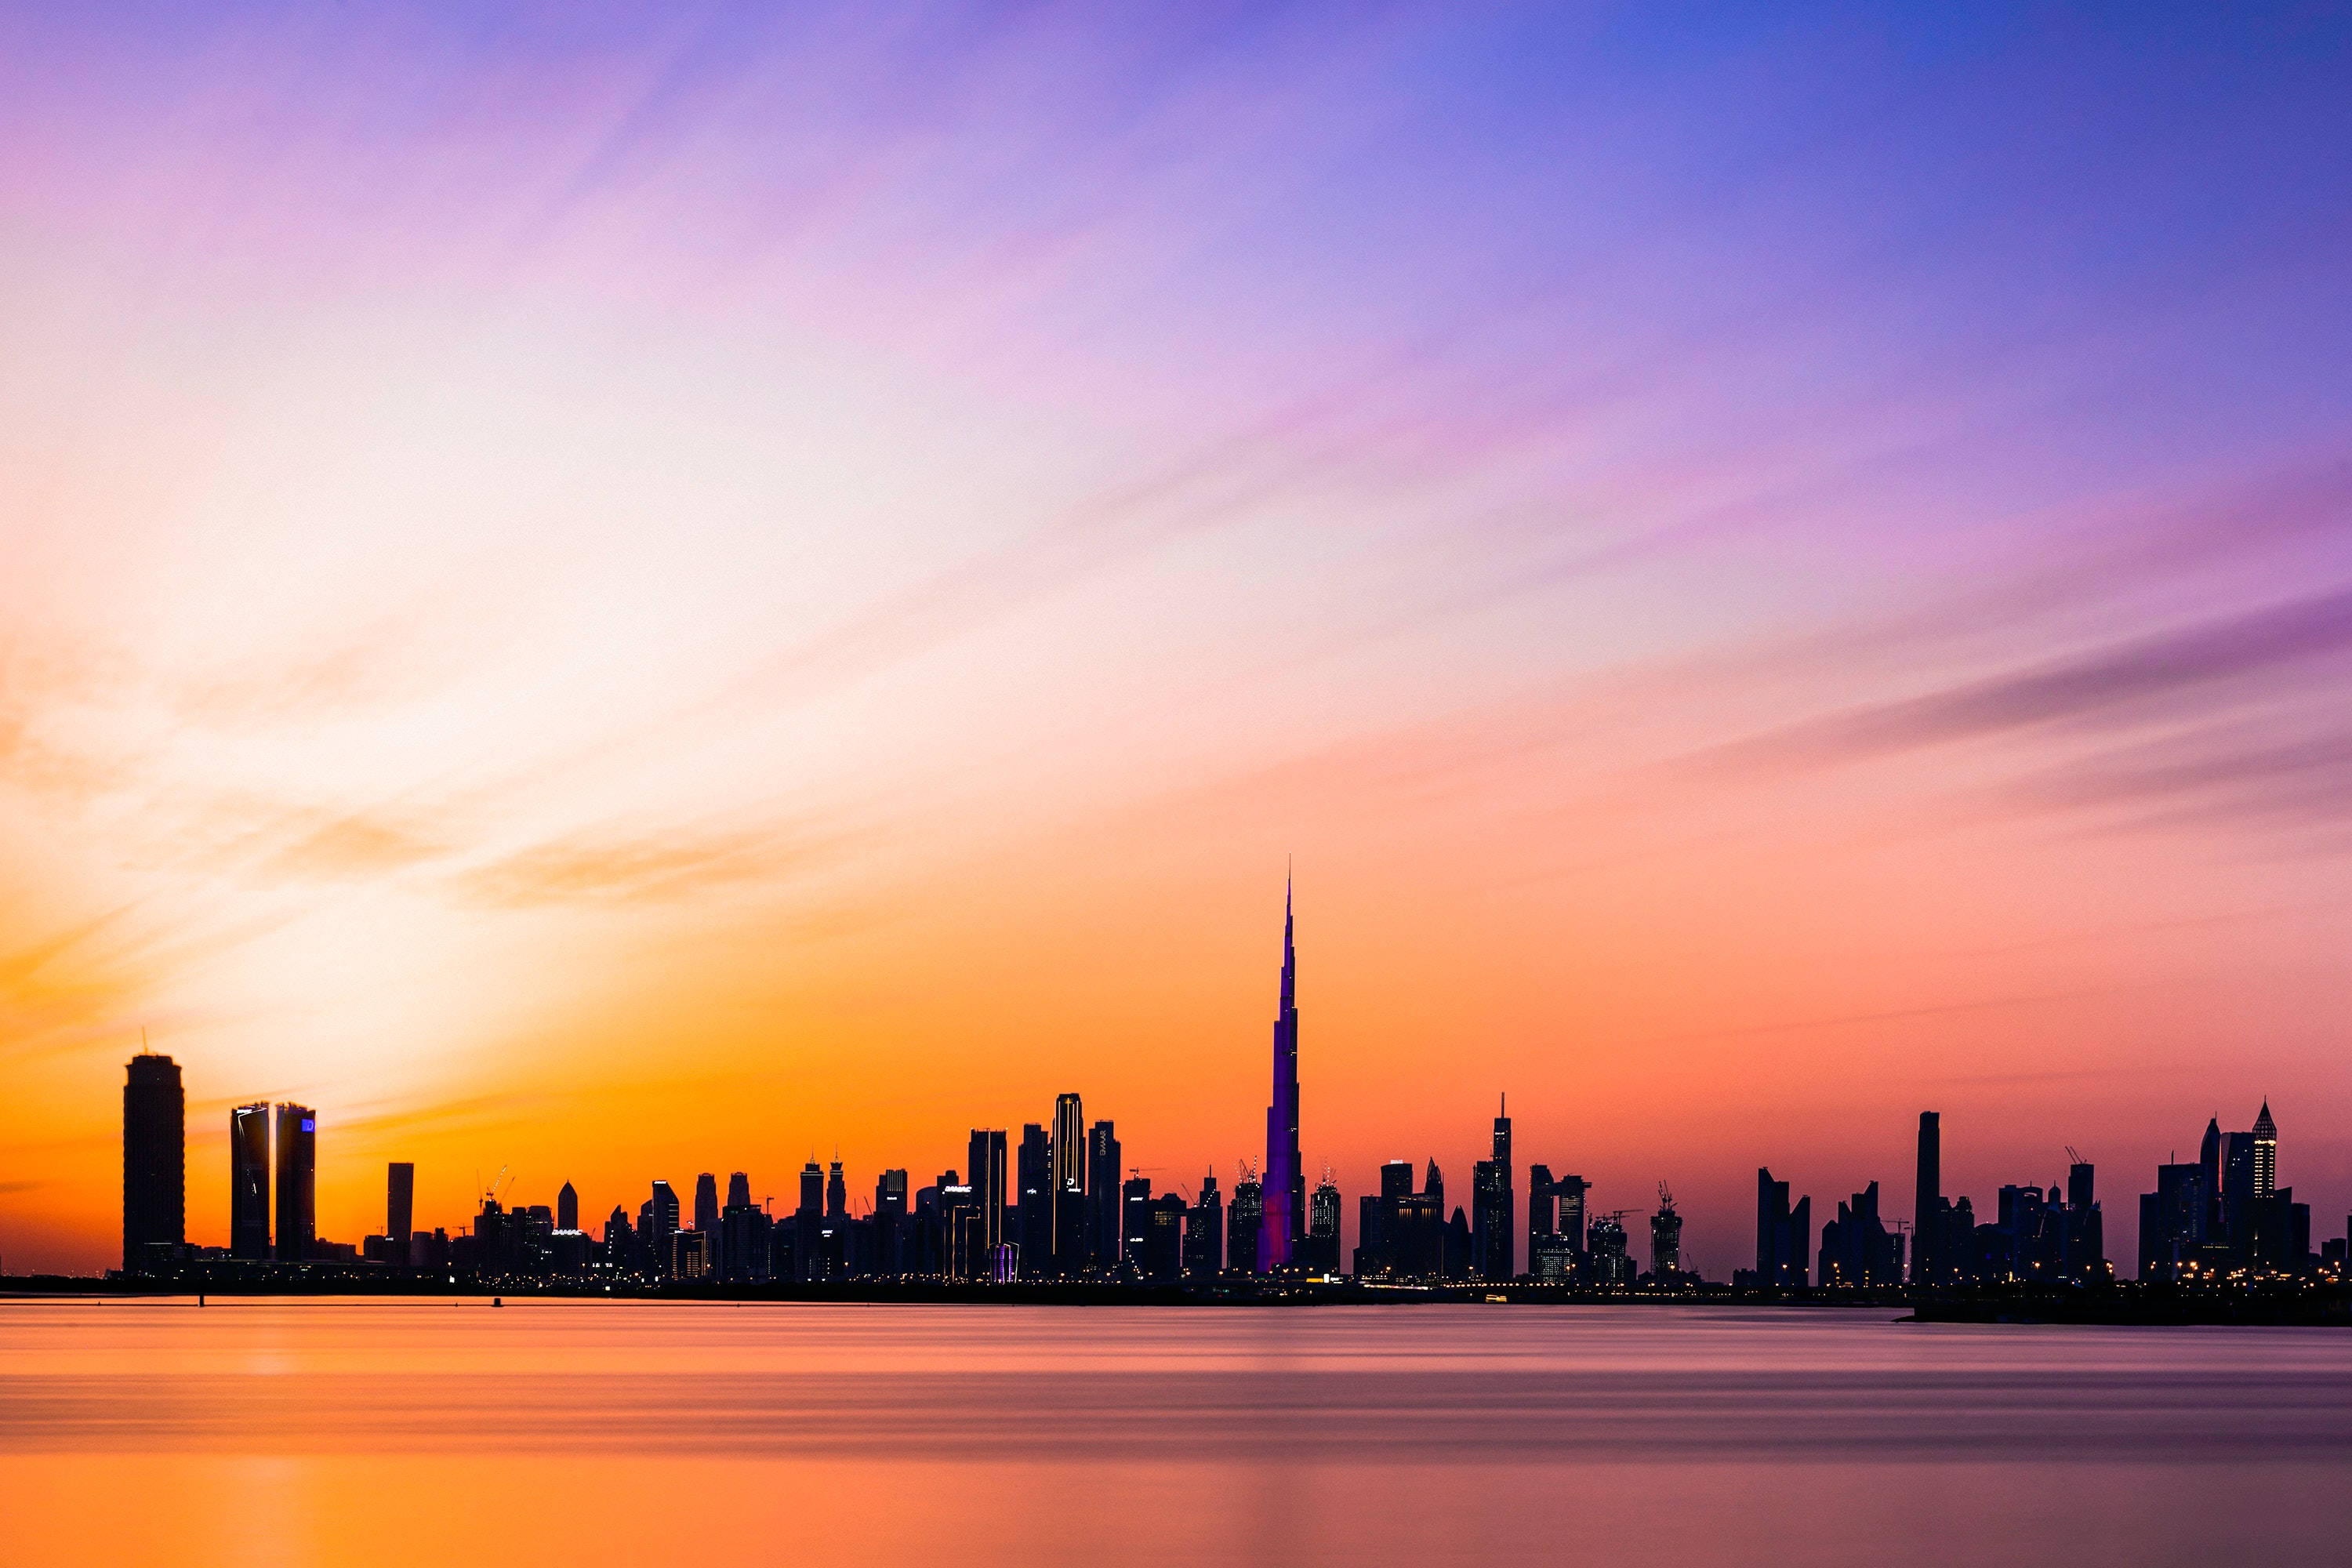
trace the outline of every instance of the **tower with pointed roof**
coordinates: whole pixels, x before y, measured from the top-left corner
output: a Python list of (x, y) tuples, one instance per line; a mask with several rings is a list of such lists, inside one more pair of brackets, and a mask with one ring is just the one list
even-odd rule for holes
[(1267, 1111), (1267, 1154), (1263, 1184), (1264, 1216), (1258, 1241), (1259, 1268), (1270, 1271), (1291, 1262), (1306, 1220), (1306, 1190), (1299, 1140), (1299, 1086), (1297, 1069), (1297, 1018), (1295, 992), (1296, 972), (1291, 888), (1286, 878), (1284, 948), (1278, 1016), (1275, 1025), (1272, 1100)]
[(2272, 1196), (2276, 1191), (2277, 1130), (2265, 1098), (2252, 1129), (2253, 1149), (2253, 1194), (2258, 1198)]

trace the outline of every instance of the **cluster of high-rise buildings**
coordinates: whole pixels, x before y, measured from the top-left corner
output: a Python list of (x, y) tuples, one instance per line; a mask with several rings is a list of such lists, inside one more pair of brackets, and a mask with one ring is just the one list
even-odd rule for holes
[[(918, 1187), (903, 1167), (880, 1172), (869, 1203), (852, 1204), (842, 1162), (806, 1162), (790, 1211), (754, 1199), (747, 1173), (697, 1177), (690, 1215), (669, 1182), (656, 1179), (635, 1211), (617, 1205), (595, 1234), (581, 1226), (577, 1193), (566, 1182), (553, 1205), (508, 1204), (494, 1187), (459, 1234), (414, 1228), (415, 1165), (388, 1166), (384, 1229), (355, 1246), (324, 1241), (315, 1232), (316, 1112), (295, 1103), (239, 1105), (230, 1114), (231, 1228), (227, 1248), (190, 1248), (184, 1237), (184, 1101), (178, 1065), (144, 1050), (130, 1061), (124, 1096), (124, 1270), (160, 1275), (194, 1265), (357, 1264), (478, 1279), (562, 1277), (754, 1283), (920, 1278), (978, 1282), (1051, 1279), (1180, 1282), (1230, 1275), (1353, 1276), (1361, 1281), (1538, 1280), (1601, 1287), (1696, 1284), (1681, 1256), (1682, 1216), (1664, 1183), (1648, 1220), (1647, 1269), (1633, 1258), (1624, 1222), (1635, 1210), (1592, 1211), (1586, 1179), (1530, 1164), (1523, 1219), (1507, 1100), (1493, 1121), (1491, 1157), (1474, 1165), (1468, 1206), (1449, 1209), (1439, 1165), (1391, 1161), (1357, 1206), (1357, 1246), (1342, 1259), (1342, 1194), (1328, 1170), (1310, 1192), (1301, 1157), (1295, 927), (1287, 898), (1264, 1165), (1243, 1161), (1229, 1197), (1211, 1171), (1190, 1195), (1160, 1191), (1139, 1171), (1125, 1175), (1114, 1122), (1087, 1120), (1079, 1094), (1060, 1094), (1046, 1122), (970, 1131), (964, 1163)], [(1811, 1201), (1759, 1170), (1756, 1267), (1733, 1280), (1758, 1289), (1945, 1287), (2014, 1281), (2086, 1284), (2112, 1279), (2090, 1163), (2073, 1158), (2064, 1185), (2002, 1185), (1992, 1218), (1942, 1193), (1940, 1117), (1921, 1113), (1914, 1216), (1888, 1221), (1874, 1181), (1812, 1231)], [(2309, 1209), (2276, 1185), (2276, 1130), (2265, 1103), (2251, 1132), (2224, 1134), (2210, 1124), (2198, 1163), (2164, 1164), (2140, 1207), (2140, 1275), (2147, 1279), (2298, 1272), (2344, 1261), (2344, 1241), (2311, 1255)]]

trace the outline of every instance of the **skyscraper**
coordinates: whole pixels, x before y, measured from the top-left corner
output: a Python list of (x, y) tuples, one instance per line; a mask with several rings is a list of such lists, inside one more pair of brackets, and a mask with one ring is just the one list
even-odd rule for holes
[[(567, 1180), (560, 1191), (556, 1206), (557, 1228), (567, 1232), (579, 1230), (579, 1206), (577, 1194), (572, 1183)], [(739, 1173), (737, 1180), (742, 1180)]]
[(1651, 1220), (1651, 1272), (1654, 1279), (1662, 1282), (1680, 1273), (1680, 1239), (1683, 1223), (1668, 1184), (1662, 1181), (1658, 1185), (1660, 1206)]
[(175, 1248), (184, 1243), (184, 1095), (180, 1068), (171, 1057), (143, 1051), (129, 1059), (123, 1098), (123, 1269), (142, 1272), (155, 1260), (149, 1248)]
[(315, 1239), (315, 1148), (316, 1113), (311, 1108), (287, 1102), (276, 1107), (275, 1152), (275, 1255), (279, 1263), (306, 1261)]
[(1515, 1197), (1510, 1122), (1505, 1100), (1493, 1124), (1492, 1159), (1477, 1163), (1474, 1169), (1473, 1268), (1477, 1277), (1491, 1280), (1508, 1280), (1515, 1271)]
[(269, 1258), (271, 1235), (270, 1188), (269, 1104), (263, 1102), (236, 1107), (231, 1113), (232, 1204), (231, 1212), (231, 1256), (242, 1259), (260, 1261)]
[(1188, 1217), (1184, 1244), (1184, 1270), (1187, 1275), (1202, 1279), (1213, 1279), (1222, 1271), (1224, 1262), (1224, 1230), (1222, 1197), (1213, 1170), (1204, 1174), (1200, 1192)]
[[(727, 1190), (725, 1207), (751, 1207), (752, 1204), (749, 1187), (748, 1172), (738, 1171), (730, 1173)], [(721, 1211), (722, 1224), (725, 1210), (723, 1206)]]
[(972, 1130), (969, 1131), (967, 1177), (977, 1205), (980, 1246), (990, 1252), (1005, 1242), (1006, 1132), (1003, 1130)]
[[(415, 1167), (413, 1163), (389, 1163), (387, 1169), (387, 1201), (385, 1237), (394, 1245), (395, 1253), (408, 1245), (413, 1228)], [(564, 1211), (573, 1216), (564, 1224), (566, 1228), (576, 1228), (576, 1198), (567, 1184), (563, 1195), (569, 1205)]]
[(1014, 1155), (1021, 1270), (1024, 1276), (1042, 1277), (1052, 1272), (1053, 1240), (1052, 1164), (1050, 1141), (1043, 1125), (1032, 1123), (1024, 1125), (1022, 1141)]
[(679, 1200), (668, 1182), (658, 1179), (652, 1181), (649, 1198), (642, 1212), (637, 1233), (656, 1273), (667, 1274), (674, 1262), (672, 1238), (678, 1229), (681, 1216)]
[(1305, 1222), (1305, 1181), (1299, 1144), (1300, 1106), (1294, 930), (1291, 889), (1286, 880), (1284, 946), (1278, 1016), (1274, 1027), (1273, 1094), (1267, 1115), (1267, 1154), (1263, 1186), (1265, 1211), (1256, 1239), (1259, 1270), (1267, 1271), (1288, 1265)]
[(1339, 1272), (1342, 1212), (1342, 1195), (1328, 1164), (1321, 1180), (1308, 1196), (1307, 1234), (1302, 1238), (1299, 1249), (1308, 1266), (1329, 1276)]
[(1244, 1274), (1259, 1270), (1265, 1253), (1260, 1236), (1264, 1224), (1264, 1186), (1255, 1173), (1243, 1161), (1227, 1216), (1228, 1268)]
[(1811, 1262), (1810, 1198), (1800, 1198), (1791, 1208), (1789, 1183), (1774, 1181), (1768, 1168), (1758, 1169), (1757, 1283), (1765, 1289), (1802, 1289), (1808, 1282)]
[(1081, 1097), (1073, 1091), (1057, 1096), (1050, 1143), (1052, 1249), (1055, 1272), (1065, 1274), (1078, 1273), (1086, 1265), (1087, 1192), (1087, 1137)]
[(1120, 1259), (1122, 1226), (1120, 1209), (1121, 1147), (1110, 1120), (1097, 1120), (1088, 1131), (1087, 1158), (1089, 1225), (1088, 1253), (1095, 1264), (1106, 1271), (1112, 1270)]
[(1938, 1112), (1921, 1111), (1918, 1125), (1911, 1279), (1914, 1285), (1940, 1283), (1939, 1232), (1943, 1226), (1940, 1199), (1940, 1120)]
[(2278, 1134), (2265, 1099), (2263, 1103), (2252, 1129), (2252, 1161), (2253, 1195), (2257, 1198), (2269, 1197), (2277, 1192), (2276, 1173)]
[(698, 1174), (694, 1203), (694, 1229), (707, 1234), (717, 1231), (720, 1221), (720, 1206), (715, 1173), (707, 1172)]

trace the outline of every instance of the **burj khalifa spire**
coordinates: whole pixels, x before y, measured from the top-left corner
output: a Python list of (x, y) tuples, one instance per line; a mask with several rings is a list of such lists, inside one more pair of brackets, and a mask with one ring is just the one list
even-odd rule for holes
[(1264, 1216), (1258, 1240), (1258, 1265), (1265, 1272), (1290, 1264), (1306, 1216), (1306, 1193), (1299, 1143), (1299, 1096), (1294, 931), (1290, 887), (1286, 879), (1284, 948), (1280, 988), (1280, 1010), (1274, 1027), (1273, 1099), (1267, 1112), (1267, 1152), (1263, 1184)]

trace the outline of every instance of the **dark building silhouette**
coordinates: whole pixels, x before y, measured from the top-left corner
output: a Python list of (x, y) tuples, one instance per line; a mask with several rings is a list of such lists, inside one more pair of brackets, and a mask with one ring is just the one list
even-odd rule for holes
[(1404, 1194), (1396, 1200), (1393, 1272), (1402, 1279), (1433, 1279), (1448, 1277), (1448, 1261), (1444, 1184), (1441, 1171), (1433, 1159), (1428, 1164), (1423, 1191)]
[(1227, 1219), (1228, 1268), (1238, 1273), (1259, 1272), (1264, 1253), (1260, 1235), (1264, 1221), (1263, 1184), (1244, 1161), (1235, 1187)]
[(1554, 1177), (1553, 1184), (1557, 1233), (1580, 1254), (1584, 1250), (1587, 1235), (1587, 1198), (1589, 1184), (1581, 1175), (1570, 1173)]
[(681, 1206), (677, 1196), (667, 1181), (656, 1179), (651, 1183), (649, 1197), (640, 1210), (636, 1230), (653, 1273), (667, 1275), (674, 1258), (672, 1238), (680, 1228)]
[(142, 1052), (129, 1059), (123, 1098), (122, 1268), (127, 1272), (150, 1272), (174, 1263), (184, 1242), (184, 1097), (181, 1069), (170, 1056)]
[(842, 1162), (837, 1158), (829, 1163), (825, 1189), (825, 1215), (828, 1220), (840, 1220), (847, 1217), (845, 1177)]
[(1940, 1183), (1940, 1116), (1937, 1111), (1922, 1111), (1918, 1120), (1916, 1172), (1915, 1187), (1914, 1248), (1910, 1273), (1914, 1284), (1941, 1284), (1939, 1250), (1936, 1241), (1943, 1226)]
[(1187, 1206), (1178, 1194), (1169, 1194), (1145, 1203), (1148, 1218), (1141, 1271), (1144, 1278), (1157, 1283), (1172, 1283), (1182, 1278), (1182, 1251)]
[(1016, 1159), (1021, 1269), (1024, 1275), (1041, 1277), (1052, 1272), (1053, 1237), (1052, 1168), (1050, 1141), (1043, 1126), (1025, 1123)]
[(715, 1234), (719, 1227), (721, 1208), (715, 1173), (707, 1172), (698, 1174), (696, 1183), (694, 1204), (694, 1229), (706, 1235)]
[(1628, 1285), (1633, 1281), (1633, 1270), (1628, 1252), (1628, 1238), (1620, 1220), (1613, 1213), (1593, 1216), (1588, 1232), (1585, 1268), (1589, 1281), (1600, 1285)]
[(1775, 1181), (1767, 1168), (1759, 1168), (1756, 1282), (1766, 1289), (1801, 1289), (1808, 1283), (1811, 1263), (1810, 1197), (1801, 1197), (1791, 1206), (1789, 1183)]
[(824, 1172), (813, 1155), (799, 1173), (797, 1200), (792, 1225), (794, 1273), (793, 1277), (803, 1281), (821, 1278), (820, 1240), (824, 1220)]
[(1469, 1223), (1464, 1209), (1457, 1205), (1444, 1230), (1444, 1278), (1450, 1280), (1466, 1280), (1472, 1277), (1472, 1236)]
[(1473, 1268), (1477, 1278), (1504, 1281), (1515, 1274), (1516, 1215), (1510, 1124), (1505, 1099), (1493, 1125), (1492, 1159), (1477, 1163), (1474, 1170)]
[(1308, 1196), (1307, 1232), (1300, 1243), (1301, 1261), (1314, 1270), (1327, 1275), (1339, 1273), (1341, 1244), (1342, 1194), (1327, 1166), (1322, 1179)]
[(1007, 1140), (1004, 1130), (971, 1130), (968, 1140), (968, 1184), (974, 1191), (982, 1247), (991, 1252), (1005, 1243)]
[(1088, 1257), (1100, 1270), (1112, 1272), (1120, 1260), (1122, 1249), (1121, 1194), (1121, 1147), (1111, 1120), (1098, 1120), (1088, 1130), (1087, 1147), (1087, 1176), (1088, 1230), (1086, 1244)]
[(1273, 1094), (1267, 1112), (1267, 1152), (1263, 1183), (1264, 1219), (1258, 1227), (1256, 1268), (1262, 1273), (1287, 1266), (1304, 1231), (1306, 1190), (1299, 1141), (1300, 1100), (1295, 952), (1291, 891), (1286, 881), (1284, 945), (1278, 1016), (1274, 1027)]
[(1401, 1202), (1413, 1194), (1413, 1170), (1409, 1161), (1390, 1161), (1381, 1167), (1379, 1193), (1360, 1198), (1359, 1237), (1354, 1271), (1358, 1276), (1381, 1277), (1400, 1272), (1399, 1249), (1402, 1236)]
[(315, 1239), (315, 1150), (316, 1113), (311, 1108), (287, 1102), (276, 1107), (275, 1150), (275, 1257), (279, 1263), (307, 1261)]
[(271, 1253), (269, 1104), (261, 1102), (234, 1108), (231, 1112), (231, 1252), (235, 1258), (267, 1261)]
[[(387, 1173), (387, 1215), (384, 1235), (388, 1239), (404, 1246), (413, 1232), (415, 1182), (415, 1166), (413, 1163), (388, 1163)], [(567, 1183), (559, 1203), (573, 1218), (564, 1228), (576, 1228), (576, 1197)]]
[(1122, 1184), (1122, 1252), (1134, 1271), (1139, 1274), (1148, 1272), (1149, 1263), (1146, 1252), (1150, 1245), (1154, 1205), (1149, 1178), (1138, 1173)]
[(1087, 1140), (1082, 1101), (1078, 1093), (1069, 1092), (1057, 1096), (1050, 1149), (1052, 1181), (1051, 1191), (1053, 1271), (1072, 1276), (1082, 1271), (1087, 1262)]
[(1222, 1271), (1224, 1257), (1224, 1231), (1223, 1200), (1213, 1171), (1204, 1173), (1200, 1193), (1190, 1212), (1184, 1239), (1184, 1273), (1198, 1279), (1213, 1279)]
[(1850, 1201), (1840, 1203), (1836, 1218), (1822, 1226), (1818, 1263), (1818, 1283), (1825, 1287), (1886, 1288), (1902, 1283), (1902, 1249), (1899, 1237), (1887, 1233), (1880, 1217), (1878, 1184), (1874, 1182)]
[(1651, 1275), (1663, 1282), (1683, 1273), (1680, 1248), (1683, 1221), (1667, 1184), (1661, 1182), (1658, 1186), (1660, 1206), (1651, 1218)]
[[(877, 1177), (874, 1207), (877, 1250), (882, 1272), (892, 1275), (918, 1272), (909, 1255), (909, 1173), (903, 1168), (885, 1169)], [(1001, 1211), (998, 1234), (1002, 1235)], [(1000, 1182), (1000, 1212), (1002, 1189)]]

